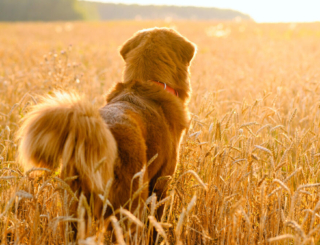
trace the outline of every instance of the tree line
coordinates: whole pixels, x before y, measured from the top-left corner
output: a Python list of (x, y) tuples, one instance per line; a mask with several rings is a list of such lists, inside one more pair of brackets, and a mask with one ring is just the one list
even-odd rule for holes
[(234, 10), (213, 8), (197, 7), (164, 6), (152, 5), (143, 5), (133, 4), (129, 5), (125, 4), (118, 4), (95, 2), (90, 2), (82, 1), (81, 4), (85, 9), (90, 9), (96, 11), (91, 15), (88, 16), (95, 16), (102, 20), (115, 20), (126, 19), (128, 20), (137, 18), (142, 19), (164, 19), (168, 17), (174, 19), (208, 20), (230, 20), (234, 19), (238, 17), (245, 20), (251, 20), (250, 16)]
[(83, 19), (85, 15), (76, 0), (0, 0), (0, 21), (39, 21), (72, 20), (79, 20)]
[(82, 1), (72, 0), (0, 0), (0, 21), (58, 21), (81, 20), (119, 20), (124, 19), (128, 20), (133, 19), (166, 19), (164, 18), (181, 19), (218, 20), (230, 20), (239, 17), (247, 20), (252, 19), (247, 15), (234, 10), (213, 8), (193, 7), (164, 6), (146, 5), (142, 5), (132, 4), (132, 5)]

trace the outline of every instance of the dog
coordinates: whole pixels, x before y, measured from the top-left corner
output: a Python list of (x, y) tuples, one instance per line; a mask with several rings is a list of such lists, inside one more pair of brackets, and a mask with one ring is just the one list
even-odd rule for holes
[[(176, 31), (168, 28), (153, 28), (139, 31), (126, 41), (119, 51), (125, 63), (122, 82), (116, 84), (107, 95), (106, 105), (99, 110), (83, 98), (75, 93), (57, 92), (50, 96), (42, 97), (41, 102), (34, 106), (24, 119), (18, 133), (20, 140), (18, 151), (19, 155), (19, 160), (25, 167), (29, 165), (48, 168), (54, 170), (61, 167), (61, 179), (78, 175), (77, 179), (67, 181), (73, 191), (79, 193), (83, 193), (88, 199), (91, 194), (94, 198), (94, 216), (101, 217), (103, 203), (98, 195), (103, 194), (109, 180), (113, 179), (108, 198), (114, 210), (125, 206), (132, 194), (138, 190), (140, 185), (138, 180), (132, 181), (135, 175), (144, 168), (143, 183), (147, 183), (147, 187), (141, 191), (140, 198), (145, 199), (155, 192), (158, 199), (165, 198), (167, 181), (156, 181), (161, 177), (173, 175), (178, 161), (180, 141), (189, 124), (189, 118), (188, 104), (191, 92), (189, 67), (196, 52), (196, 46)], [(133, 200), (131, 210), (135, 210), (138, 206), (138, 202)], [(157, 219), (161, 218), (163, 211), (160, 207), (157, 211)], [(105, 213), (104, 218), (108, 217), (113, 213), (109, 210)], [(156, 155), (155, 160), (147, 166), (148, 161)], [(76, 216), (76, 206), (73, 211)]]

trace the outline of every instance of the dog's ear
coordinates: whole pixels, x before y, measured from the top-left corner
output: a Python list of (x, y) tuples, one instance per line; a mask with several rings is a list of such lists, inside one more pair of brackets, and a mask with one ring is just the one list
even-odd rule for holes
[(120, 50), (120, 53), (123, 59), (125, 60), (127, 55), (130, 51), (134, 49), (141, 44), (142, 41), (145, 35), (146, 34), (142, 32), (138, 32), (132, 37), (126, 41), (123, 45)]
[(196, 45), (191, 42), (184, 37), (180, 35), (180, 34), (173, 30), (170, 31), (174, 33), (175, 33), (175, 38), (172, 39), (173, 45), (174, 50), (179, 58), (180, 58), (182, 62), (189, 65), (193, 58), (196, 52)]
[(182, 52), (183, 52), (182, 56), (185, 61), (186, 61), (189, 65), (192, 60), (196, 52), (196, 46), (192, 43), (188, 41), (184, 40), (185, 42)]

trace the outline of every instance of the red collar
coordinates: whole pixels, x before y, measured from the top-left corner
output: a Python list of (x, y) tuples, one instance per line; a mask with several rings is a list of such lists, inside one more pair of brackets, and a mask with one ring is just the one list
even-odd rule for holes
[(164, 89), (165, 90), (174, 95), (178, 97), (179, 97), (178, 91), (177, 91), (165, 83), (158, 81), (152, 80), (148, 80), (154, 82), (163, 87)]

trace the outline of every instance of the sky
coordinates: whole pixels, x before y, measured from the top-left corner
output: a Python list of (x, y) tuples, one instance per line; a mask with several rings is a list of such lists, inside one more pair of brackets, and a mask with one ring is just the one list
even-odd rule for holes
[(132, 3), (139, 4), (176, 5), (185, 6), (192, 6), (211, 7), (224, 8), (237, 10), (243, 13), (249, 14), (256, 22), (307, 22), (320, 21), (320, 0), (178, 0), (174, 1), (170, 0), (153, 0), (155, 1), (147, 0), (95, 0), (95, 1), (119, 3), (123, 3), (132, 4)]

